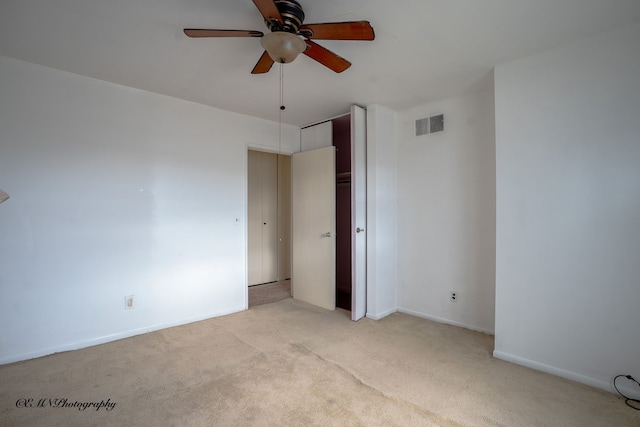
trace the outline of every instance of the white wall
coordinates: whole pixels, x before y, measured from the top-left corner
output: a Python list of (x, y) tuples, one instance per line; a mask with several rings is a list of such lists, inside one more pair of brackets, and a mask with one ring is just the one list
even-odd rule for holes
[(397, 114), (379, 105), (368, 105), (367, 110), (367, 304), (367, 318), (378, 319), (397, 311), (397, 279), (398, 275), (397, 256), (398, 241), (397, 236), (397, 223), (398, 219), (397, 204)]
[[(0, 186), (12, 196), (0, 209), (0, 364), (111, 340), (169, 326), (246, 309), (246, 181), (247, 147), (278, 147), (278, 124), (75, 75), (0, 56)], [(299, 129), (285, 125), (283, 151), (293, 152), (299, 145)], [(124, 310), (124, 296), (134, 295), (135, 309)]]
[(610, 390), (614, 374), (627, 373), (640, 378), (640, 113), (640, 24), (614, 32), (597, 36), (497, 67), (495, 71), (497, 178), (496, 356)]
[[(400, 118), (402, 129), (398, 151), (398, 192), (399, 196), (398, 219), (399, 311), (443, 322), (491, 333), (494, 329), (495, 276), (495, 160), (494, 97), (492, 89), (420, 106), (401, 113)], [(445, 132), (415, 136), (415, 120), (431, 116), (444, 113)], [(450, 300), (450, 291), (456, 291), (458, 298), (455, 303)]]

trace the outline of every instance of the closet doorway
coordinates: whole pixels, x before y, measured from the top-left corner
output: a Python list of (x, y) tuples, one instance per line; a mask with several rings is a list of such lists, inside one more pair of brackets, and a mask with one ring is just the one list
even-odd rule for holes
[(269, 290), (273, 295), (267, 299), (281, 296), (287, 290), (290, 297), (291, 259), (291, 156), (249, 149), (248, 154), (248, 201), (248, 286), (252, 288), (250, 291), (249, 306), (254, 305), (251, 300), (265, 302), (263, 297), (256, 298), (257, 286), (270, 284), (260, 289), (265, 291)]
[[(352, 320), (357, 320), (365, 316), (366, 312), (366, 187), (366, 113), (364, 109), (354, 105), (349, 114), (303, 128), (301, 132), (301, 152), (316, 151), (333, 146), (335, 150), (334, 164), (335, 184), (335, 232), (325, 233), (323, 237), (335, 237), (335, 258), (332, 267), (335, 272), (335, 279), (332, 284), (335, 296), (335, 306), (351, 311)], [(297, 262), (294, 257), (294, 275), (293, 279), (294, 299), (299, 285), (299, 280), (295, 276)], [(304, 210), (304, 206), (300, 207), (294, 193), (294, 212)], [(299, 231), (294, 228), (293, 240), (295, 245)], [(306, 301), (316, 305), (325, 306), (319, 303)], [(294, 247), (296, 256), (299, 251)], [(294, 171), (296, 160), (294, 154)], [(298, 182), (297, 175), (294, 184)]]
[(352, 212), (351, 171), (352, 167), (351, 144), (351, 123), (350, 115), (332, 119), (332, 143), (336, 148), (336, 281), (336, 306), (351, 311), (352, 295)]

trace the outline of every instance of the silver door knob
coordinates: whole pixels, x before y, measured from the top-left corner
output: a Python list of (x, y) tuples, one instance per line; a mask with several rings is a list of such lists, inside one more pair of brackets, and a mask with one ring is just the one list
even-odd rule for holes
[(356, 229), (356, 233), (364, 232), (365, 231), (364, 228), (357, 227)]
[(322, 237), (324, 237), (328, 238), (332, 237), (332, 233), (331, 232), (327, 232), (323, 234)]

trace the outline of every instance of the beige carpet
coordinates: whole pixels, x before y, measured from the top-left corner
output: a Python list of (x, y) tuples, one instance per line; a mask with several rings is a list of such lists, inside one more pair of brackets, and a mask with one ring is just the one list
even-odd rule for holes
[[(491, 358), (493, 337), (397, 313), (379, 321), (350, 322), (348, 312), (318, 309), (287, 299), (239, 313), (93, 347), (0, 367), (0, 426), (59, 426), (111, 425), (134, 426), (413, 426), (640, 426), (640, 414), (626, 406), (618, 396)], [(71, 406), (76, 403), (114, 403), (113, 409)], [(33, 407), (15, 407), (29, 402)]]

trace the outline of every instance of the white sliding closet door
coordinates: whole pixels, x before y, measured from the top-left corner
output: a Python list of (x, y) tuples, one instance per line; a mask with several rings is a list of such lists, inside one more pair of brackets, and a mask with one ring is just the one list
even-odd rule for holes
[(366, 273), (366, 228), (366, 138), (366, 113), (363, 108), (356, 106), (351, 106), (351, 143), (352, 163), (351, 184), (352, 206), (352, 293), (351, 310), (352, 320), (358, 320), (366, 315), (366, 292), (367, 288)]

